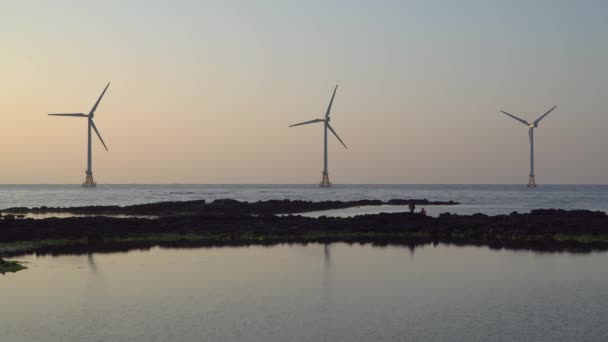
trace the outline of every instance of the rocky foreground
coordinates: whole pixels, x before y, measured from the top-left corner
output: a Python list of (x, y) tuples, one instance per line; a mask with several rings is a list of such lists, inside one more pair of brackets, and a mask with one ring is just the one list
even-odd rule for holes
[[(42, 253), (59, 253), (122, 250), (155, 246), (207, 246), (320, 242), (342, 242), (414, 245), (432, 243), (473, 244), (501, 248), (524, 248), (542, 250), (561, 250), (584, 251), (608, 249), (608, 217), (605, 213), (581, 210), (569, 211), (550, 209), (534, 210), (530, 213), (490, 216), (481, 214), (471, 215), (443, 214), (436, 218), (407, 213), (364, 215), (347, 218), (328, 217), (310, 218), (294, 215), (279, 216), (275, 214), (311, 211), (390, 203), (378, 201), (334, 202), (270, 201), (251, 203), (228, 200), (209, 202), (200, 201), (159, 203), (125, 207), (100, 207), (60, 208), (62, 212), (112, 215), (121, 214), (154, 215), (158, 218), (116, 218), (101, 216), (39, 219), (20, 219), (5, 213), (16, 209), (4, 210), (0, 225), (0, 256), (12, 256), (31, 252)], [(426, 205), (455, 202), (417, 202)], [(23, 213), (39, 210), (52, 210), (40, 208), (24, 210)], [(398, 200), (398, 204), (405, 204), (410, 200)]]

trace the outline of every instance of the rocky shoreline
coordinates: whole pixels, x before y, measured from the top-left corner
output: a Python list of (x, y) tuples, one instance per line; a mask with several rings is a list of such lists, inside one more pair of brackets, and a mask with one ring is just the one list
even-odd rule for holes
[[(531, 213), (489, 216), (481, 214), (469, 215), (442, 214), (438, 218), (406, 213), (363, 215), (344, 218), (323, 216), (316, 218), (278, 214), (351, 207), (389, 202), (375, 201), (334, 202), (268, 201), (251, 203), (228, 200), (221, 200), (208, 203), (201, 201), (156, 203), (125, 207), (81, 207), (85, 209), (62, 208), (70, 212), (74, 210), (89, 213), (155, 215), (159, 218), (117, 218), (101, 216), (39, 219), (20, 219), (5, 214), (0, 221), (0, 256), (9, 256), (27, 253), (61, 253), (126, 249), (159, 246), (215, 246), (290, 243), (333, 242), (416, 245), (435, 243), (482, 245), (498, 248), (523, 248), (539, 250), (608, 250), (608, 217), (606, 213), (581, 210), (568, 211), (553, 209), (534, 209)], [(424, 206), (436, 202), (425, 201)]]
[(188, 215), (197, 214), (231, 213), (246, 214), (256, 214), (261, 215), (298, 213), (366, 206), (395, 205), (406, 205), (413, 203), (418, 206), (423, 205), (456, 205), (460, 203), (452, 201), (430, 201), (426, 199), (392, 199), (387, 201), (373, 200), (343, 201), (321, 201), (317, 202), (297, 200), (273, 200), (253, 202), (247, 202), (228, 199), (219, 199), (208, 203), (204, 200), (151, 203), (125, 206), (94, 206), (72, 207), (37, 207), (33, 208), (21, 207), (14, 207), (0, 210), (0, 214), (7, 215), (65, 213), (84, 215), (129, 215), (152, 216)]

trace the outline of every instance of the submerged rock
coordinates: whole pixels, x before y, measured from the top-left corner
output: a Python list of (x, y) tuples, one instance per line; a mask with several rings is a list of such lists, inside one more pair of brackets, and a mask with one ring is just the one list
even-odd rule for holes
[(15, 261), (7, 261), (1, 258), (0, 259), (0, 274), (4, 274), (8, 272), (14, 273), (24, 269), (26, 269), (27, 268), (20, 263)]

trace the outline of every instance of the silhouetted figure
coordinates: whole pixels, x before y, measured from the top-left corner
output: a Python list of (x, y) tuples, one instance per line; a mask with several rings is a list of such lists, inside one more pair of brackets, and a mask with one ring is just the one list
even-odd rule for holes
[(423, 207), (420, 211), (420, 213), (422, 216), (426, 216), (426, 211)]
[(413, 214), (415, 210), (415, 205), (413, 201), (410, 201), (409, 206), (409, 210), (411, 214)]

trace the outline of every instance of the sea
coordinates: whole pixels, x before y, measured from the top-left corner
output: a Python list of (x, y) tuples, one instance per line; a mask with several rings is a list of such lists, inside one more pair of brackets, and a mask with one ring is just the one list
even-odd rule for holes
[[(447, 212), (458, 214), (468, 214), (481, 213), (490, 215), (507, 214), (516, 211), (522, 213), (541, 208), (582, 209), (608, 211), (608, 185), (542, 185), (532, 189), (522, 185), (336, 185), (331, 188), (321, 188), (315, 185), (195, 185), (177, 184), (155, 185), (102, 185), (92, 189), (86, 189), (76, 185), (0, 185), (0, 209), (15, 207), (61, 207), (103, 205), (127, 205), (167, 201), (231, 199), (253, 202), (261, 200), (296, 200), (319, 201), (332, 200), (347, 201), (367, 199), (386, 201), (392, 199), (427, 199), (431, 201), (447, 201), (452, 200), (461, 204), (453, 206), (428, 206), (424, 209), (431, 215)], [(306, 214), (310, 216), (326, 215), (331, 216), (347, 216), (385, 212), (406, 211), (406, 206), (382, 206), (353, 208)]]
[(525, 251), (443, 245), (428, 245), (417, 248), (336, 243), (325, 245), (320, 244), (178, 249), (156, 248), (126, 252), (64, 255), (28, 255), (20, 257), (28, 269), (12, 274), (0, 275), (0, 340), (14, 342), (117, 341), (257, 341), (264, 342), (303, 341), (480, 341), (608, 341), (608, 254), (601, 252), (580, 254)]
[[(0, 274), (0, 341), (265, 341), (608, 341), (608, 252), (599, 250), (554, 252), (479, 246), (458, 246), (440, 243), (415, 246), (336, 243), (328, 244), (308, 243), (265, 246), (165, 248), (157, 247), (120, 252), (90, 253), (81, 250), (59, 254), (27, 254), (11, 258), (22, 262), (29, 268), (15, 273)], [(83, 189), (75, 185), (2, 185), (0, 189), (0, 207), (45, 206), (124, 205), (163, 201), (230, 198), (247, 201), (275, 199), (338, 200), (413, 198), (458, 201), (461, 205), (430, 208), (434, 214), (441, 212), (494, 214), (545, 208), (608, 210), (608, 185), (543, 185), (531, 190), (521, 185), (337, 185), (330, 189), (321, 189), (313, 185), (100, 185), (95, 189)], [(401, 211), (405, 207), (362, 207), (316, 214), (344, 216), (383, 211)]]

